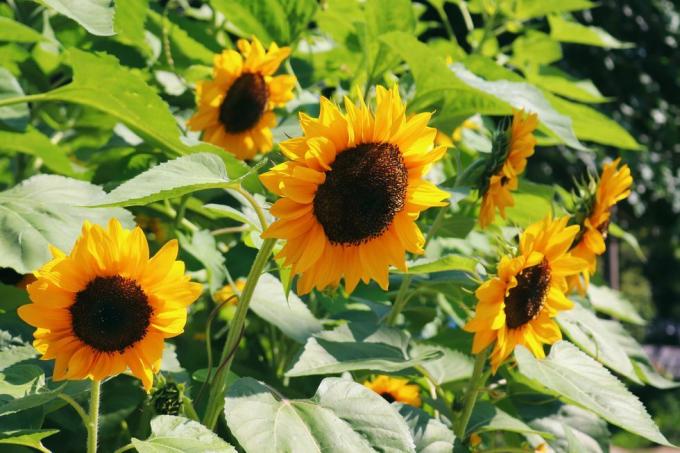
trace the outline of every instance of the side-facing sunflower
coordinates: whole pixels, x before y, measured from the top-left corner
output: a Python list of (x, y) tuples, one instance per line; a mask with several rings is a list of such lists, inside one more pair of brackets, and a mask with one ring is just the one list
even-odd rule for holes
[(571, 308), (573, 303), (564, 296), (568, 288), (566, 278), (577, 274), (588, 266), (585, 261), (570, 254), (569, 250), (579, 229), (577, 225), (567, 226), (568, 216), (557, 219), (547, 218), (528, 227), (521, 235), (518, 257), (503, 256), (498, 266), (497, 275), (481, 285), (475, 293), (478, 301), (474, 318), (465, 325), (464, 330), (475, 333), (472, 352), (478, 354), (495, 341), (495, 345), (491, 355), (492, 368), (494, 372), (511, 353), (518, 344), (525, 346), (538, 358), (544, 358), (543, 344), (551, 344), (561, 339), (561, 333), (553, 318), (558, 312)]
[(526, 114), (522, 111), (514, 111), (512, 122), (507, 130), (496, 134), (493, 143), (492, 153), (487, 163), (480, 186), (480, 195), (482, 199), (479, 217), (479, 223), (482, 228), (486, 228), (494, 219), (497, 208), (502, 218), (505, 218), (505, 208), (515, 205), (511, 193), (518, 188), (518, 177), (525, 169), (528, 157), (533, 156), (536, 140), (533, 133), (539, 123), (535, 113)]
[(26, 322), (36, 328), (34, 346), (42, 355), (43, 360), (55, 359), (54, 380), (102, 379), (129, 370), (140, 379), (147, 390), (151, 388), (154, 374), (159, 370), (165, 338), (173, 337), (182, 333), (187, 319), (187, 307), (201, 295), (202, 285), (190, 282), (182, 261), (176, 261), (178, 246), (175, 240), (168, 242), (151, 259), (145, 236), (141, 229), (127, 230), (114, 218), (108, 225), (108, 229), (85, 222), (80, 236), (69, 256), (55, 248), (50, 249), (54, 258), (35, 272), (37, 280), (27, 288), (32, 303), (19, 307), (18, 314)]
[(405, 251), (423, 253), (424, 237), (415, 222), (421, 211), (433, 206), (444, 206), (449, 195), (422, 178), (432, 163), (442, 157), (447, 148), (433, 146), (436, 130), (427, 126), (431, 113), (420, 113), (407, 118), (396, 86), (390, 90), (377, 86), (377, 106), (374, 114), (361, 99), (357, 106), (345, 98), (346, 114), (327, 99), (321, 98), (319, 119), (300, 114), (300, 122), (305, 135), (282, 143), (281, 148), (288, 161), (274, 167), (259, 178), (269, 190), (282, 197), (271, 207), (271, 213), (279, 219), (263, 233), (263, 237), (285, 239), (286, 243), (279, 255), (292, 269), (293, 274), (302, 274), (297, 284), (297, 293), (306, 294), (314, 287), (319, 289), (339, 283), (344, 276), (346, 290), (351, 292), (361, 280), (368, 283), (372, 278), (385, 290), (388, 286), (388, 270), (391, 264), (405, 271)]
[(402, 378), (392, 377), (385, 375), (377, 375), (374, 379), (365, 381), (363, 385), (377, 393), (390, 403), (395, 402), (399, 402), (416, 407), (421, 407), (420, 386), (408, 383), (408, 379)]
[(221, 147), (243, 160), (252, 158), (259, 152), (266, 152), (272, 149), (272, 137), (271, 128), (277, 123), (273, 108), (282, 106), (294, 97), (292, 91), (295, 84), (295, 77), (290, 75), (273, 76), (283, 60), (289, 56), (290, 48), (286, 47), (280, 48), (273, 42), (267, 51), (254, 36), (251, 42), (241, 39), (237, 43), (240, 53), (233, 50), (226, 50), (214, 58), (212, 80), (199, 82), (196, 87), (198, 111), (187, 123), (190, 130), (203, 131), (203, 140)]
[(569, 279), (570, 286), (584, 293), (588, 287), (591, 275), (595, 273), (597, 268), (597, 256), (602, 255), (606, 249), (605, 240), (607, 236), (613, 206), (630, 195), (633, 181), (629, 167), (625, 164), (619, 168), (620, 158), (612, 162), (605, 164), (595, 191), (595, 196), (587, 198), (586, 202), (584, 219), (581, 223), (581, 232), (573, 247), (572, 254), (588, 261), (588, 267), (579, 276), (575, 276)]

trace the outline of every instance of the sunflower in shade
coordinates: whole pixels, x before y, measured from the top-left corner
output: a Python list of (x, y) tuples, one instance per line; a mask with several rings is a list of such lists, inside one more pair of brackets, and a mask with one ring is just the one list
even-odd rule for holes
[(177, 240), (169, 241), (151, 259), (145, 236), (141, 229), (125, 230), (116, 219), (109, 221), (107, 229), (85, 222), (80, 237), (68, 256), (56, 248), (51, 248), (53, 259), (34, 273), (37, 280), (26, 287), (32, 303), (19, 307), (18, 314), (25, 322), (36, 327), (34, 345), (44, 360), (55, 359), (54, 380), (103, 379), (130, 369), (142, 382), (147, 391), (152, 387), (153, 374), (159, 371), (165, 338), (173, 337), (182, 333), (187, 319), (187, 307), (199, 297), (203, 286), (191, 282), (185, 271), (184, 263), (176, 260), (178, 249)]
[(365, 381), (364, 385), (378, 394), (390, 403), (394, 402), (398, 402), (417, 407), (421, 407), (420, 386), (413, 384), (409, 384), (409, 379), (392, 377), (385, 375), (377, 375), (374, 379)]
[(299, 119), (305, 136), (281, 143), (282, 152), (290, 160), (274, 167), (259, 178), (268, 189), (281, 197), (271, 208), (271, 213), (278, 219), (263, 233), (263, 237), (285, 239), (286, 243), (278, 256), (291, 266), (293, 274), (301, 274), (296, 287), (299, 294), (306, 294), (313, 288), (322, 289), (330, 285), (335, 286), (344, 278), (346, 291), (351, 292), (361, 280), (368, 283), (372, 278), (385, 290), (388, 286), (388, 272), (390, 265), (406, 271), (405, 252), (423, 253), (424, 238), (415, 221), (423, 210), (433, 206), (445, 206), (448, 194), (423, 178), (430, 166), (444, 155), (446, 147), (434, 147), (435, 129), (426, 126), (432, 114), (422, 113), (408, 117), (396, 86), (389, 90), (377, 86), (377, 105), (374, 114), (361, 99), (357, 106), (345, 98), (345, 113), (327, 99), (321, 97), (319, 118), (312, 118), (302, 112)]
[(518, 344), (525, 346), (538, 358), (544, 358), (543, 344), (552, 344), (562, 338), (559, 328), (552, 318), (560, 311), (571, 309), (573, 303), (564, 295), (568, 288), (566, 279), (583, 271), (587, 267), (587, 262), (570, 254), (569, 250), (579, 230), (577, 225), (567, 226), (568, 216), (557, 219), (547, 218), (528, 227), (520, 237), (518, 256), (503, 256), (498, 265), (497, 275), (481, 285), (475, 293), (478, 300), (474, 317), (465, 325), (464, 330), (474, 333), (472, 353), (478, 354), (495, 341), (491, 357), (492, 368), (494, 372), (511, 353)]
[(257, 39), (253, 37), (251, 42), (241, 39), (237, 43), (240, 53), (234, 50), (226, 50), (214, 58), (212, 80), (199, 82), (196, 87), (198, 111), (187, 123), (190, 130), (203, 131), (203, 140), (223, 148), (243, 160), (253, 158), (257, 153), (270, 151), (273, 145), (271, 128), (276, 125), (276, 117), (273, 111), (274, 107), (280, 107), (293, 98), (292, 90), (295, 84), (295, 77), (290, 75), (273, 75), (290, 52), (288, 47), (279, 48), (275, 43), (271, 43), (267, 51)]
[(503, 219), (505, 217), (505, 209), (514, 205), (511, 192), (518, 188), (518, 177), (525, 169), (528, 157), (534, 154), (536, 140), (533, 133), (538, 124), (537, 114), (526, 114), (522, 111), (514, 111), (512, 122), (508, 129), (496, 134), (493, 141), (493, 149), (483, 174), (479, 192), (482, 199), (479, 217), (479, 223), (482, 228), (486, 228), (494, 219), (497, 209)]
[(584, 197), (578, 200), (576, 218), (581, 217), (580, 225), (582, 230), (575, 242), (571, 253), (587, 261), (589, 266), (578, 276), (570, 277), (569, 282), (571, 287), (578, 289), (580, 293), (585, 293), (589, 283), (591, 275), (596, 272), (597, 264), (597, 256), (602, 255), (606, 249), (605, 243), (611, 218), (611, 210), (617, 203), (630, 195), (633, 181), (629, 167), (625, 164), (619, 168), (620, 158), (612, 162), (605, 164), (598, 182), (590, 185), (596, 185), (593, 197), (590, 188), (583, 188)]

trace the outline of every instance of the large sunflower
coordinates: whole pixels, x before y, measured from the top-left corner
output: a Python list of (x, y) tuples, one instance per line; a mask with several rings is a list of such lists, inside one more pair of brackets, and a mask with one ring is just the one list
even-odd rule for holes
[(288, 240), (279, 255), (291, 266), (293, 274), (301, 274), (296, 288), (301, 295), (307, 293), (313, 288), (322, 289), (329, 285), (337, 285), (344, 276), (346, 290), (351, 292), (361, 280), (367, 282), (373, 279), (385, 290), (388, 286), (388, 270), (391, 264), (405, 271), (405, 251), (423, 253), (424, 238), (415, 222), (421, 211), (433, 206), (444, 206), (449, 195), (422, 178), (433, 162), (441, 158), (447, 148), (433, 146), (436, 129), (427, 127), (431, 113), (419, 113), (408, 118), (396, 86), (390, 90), (377, 86), (377, 106), (374, 114), (362, 100), (356, 105), (345, 99), (346, 114), (327, 99), (321, 98), (320, 116), (317, 120), (301, 113), (300, 120), (305, 136), (281, 143), (282, 153), (291, 160), (275, 166), (260, 178), (269, 190), (282, 197), (271, 207), (271, 213), (279, 219), (264, 232), (263, 236)]
[(582, 271), (588, 264), (583, 260), (573, 256), (568, 252), (579, 229), (577, 225), (567, 226), (568, 216), (553, 220), (549, 217), (528, 227), (520, 237), (519, 252), (517, 257), (503, 256), (498, 266), (498, 275), (485, 282), (476, 291), (477, 303), (475, 317), (464, 326), (465, 331), (474, 332), (473, 353), (479, 353), (492, 343), (496, 342), (491, 355), (492, 368), (494, 372), (519, 344), (526, 346), (538, 358), (544, 358), (543, 344), (551, 344), (561, 339), (561, 332), (552, 318), (560, 311), (569, 309), (574, 304), (564, 296), (567, 289), (566, 278)]
[(606, 249), (605, 241), (608, 231), (611, 215), (611, 210), (614, 205), (629, 196), (633, 180), (629, 167), (625, 164), (619, 169), (620, 157), (614, 161), (604, 165), (597, 187), (594, 199), (590, 201), (589, 211), (582, 223), (580, 236), (575, 243), (571, 253), (587, 261), (589, 266), (581, 273), (581, 277), (577, 276), (571, 277), (569, 283), (572, 288), (577, 288), (582, 294), (586, 290), (590, 280), (590, 276), (596, 272), (597, 264), (597, 256), (602, 255)]
[(390, 403), (395, 402), (399, 402), (417, 407), (421, 407), (420, 386), (413, 384), (409, 384), (409, 379), (392, 377), (385, 375), (377, 375), (374, 379), (365, 381), (363, 385), (377, 393)]
[(129, 369), (140, 379), (147, 390), (152, 387), (153, 374), (159, 370), (165, 338), (173, 337), (182, 333), (187, 317), (187, 306), (199, 297), (203, 287), (186, 277), (184, 263), (176, 260), (178, 246), (175, 240), (168, 242), (151, 259), (145, 236), (140, 228), (125, 230), (116, 219), (109, 221), (108, 229), (85, 222), (80, 236), (69, 256), (52, 247), (53, 259), (35, 272), (37, 280), (27, 288), (32, 303), (19, 307), (18, 313), (23, 320), (36, 328), (34, 345), (44, 360), (55, 359), (54, 380), (103, 379)]
[(199, 82), (196, 87), (198, 112), (186, 123), (191, 130), (203, 132), (203, 140), (221, 147), (235, 155), (240, 159), (251, 159), (259, 152), (266, 152), (272, 149), (272, 137), (271, 128), (277, 123), (273, 108), (282, 106), (293, 97), (292, 90), (295, 84), (295, 76), (287, 75), (273, 76), (282, 61), (290, 55), (290, 48), (286, 47), (280, 48), (273, 42), (267, 51), (254, 36), (251, 42), (241, 39), (237, 43), (240, 53), (233, 50), (226, 50), (214, 58), (212, 80)]
[(536, 142), (533, 133), (538, 124), (537, 114), (526, 114), (522, 111), (514, 111), (512, 122), (508, 129), (500, 133), (495, 137), (492, 153), (482, 178), (480, 193), (482, 200), (479, 217), (479, 224), (483, 229), (493, 222), (497, 208), (502, 218), (505, 218), (505, 208), (515, 205), (511, 193), (518, 188), (518, 176), (524, 171), (528, 157), (533, 155)]

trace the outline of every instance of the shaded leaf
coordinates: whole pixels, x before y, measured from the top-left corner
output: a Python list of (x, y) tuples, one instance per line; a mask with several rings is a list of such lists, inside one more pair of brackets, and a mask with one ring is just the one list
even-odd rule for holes
[(397, 408), (409, 427), (410, 431), (415, 443), (417, 453), (450, 453), (453, 449), (454, 435), (451, 429), (419, 408), (404, 404), (394, 403)]
[[(0, 121), (15, 130), (24, 130), (29, 121), (29, 109), (27, 103), (10, 105), (0, 107)], [(4, 67), (0, 67), (0, 100), (11, 97), (24, 96), (23, 90), (18, 82), (12, 74)]]
[(43, 0), (43, 2), (61, 14), (68, 17), (77, 22), (93, 35), (106, 36), (114, 35), (114, 10), (112, 0)]
[(0, 130), (0, 151), (5, 151), (32, 155), (39, 158), (43, 161), (45, 166), (54, 172), (69, 176), (75, 175), (72, 165), (64, 150), (54, 144), (45, 136), (33, 127), (29, 127), (23, 132), (13, 132)]
[(145, 440), (133, 438), (132, 443), (139, 453), (174, 453), (178, 452), (189, 453), (202, 453), (208, 451), (212, 453), (236, 453), (236, 449), (223, 440), (210, 430), (198, 422), (177, 416), (162, 415), (151, 420), (151, 436)]
[(0, 41), (19, 42), (25, 43), (38, 42), (45, 39), (41, 34), (32, 28), (4, 16), (0, 16)]

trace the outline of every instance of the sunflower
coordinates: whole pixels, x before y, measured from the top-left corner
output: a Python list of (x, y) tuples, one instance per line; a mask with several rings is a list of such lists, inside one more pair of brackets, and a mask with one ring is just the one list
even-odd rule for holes
[(203, 131), (203, 140), (221, 147), (243, 160), (253, 158), (257, 152), (266, 152), (272, 149), (272, 137), (271, 128), (277, 123), (273, 108), (282, 106), (293, 98), (292, 90), (295, 84), (295, 77), (290, 75), (273, 76), (281, 63), (290, 53), (290, 48), (286, 47), (280, 48), (273, 42), (267, 51), (254, 36), (251, 42), (241, 39), (237, 43), (240, 53), (233, 50), (226, 50), (214, 58), (212, 80), (199, 82), (196, 87), (198, 111), (187, 123), (190, 130)]
[(363, 385), (377, 393), (390, 403), (394, 402), (398, 402), (417, 407), (421, 407), (420, 386), (413, 384), (408, 384), (408, 379), (391, 377), (386, 375), (378, 375), (372, 380), (365, 381)]
[(236, 293), (234, 290), (234, 286), (238, 294), (242, 293), (242, 292), (245, 287), (246, 279), (244, 278), (238, 278), (234, 283), (234, 285), (229, 284), (226, 285), (214, 293), (213, 297), (216, 303), (220, 304), (228, 302), (228, 305), (236, 306), (238, 302), (238, 298), (233, 297)]
[(373, 278), (385, 290), (388, 286), (388, 271), (390, 264), (406, 271), (405, 252), (423, 253), (424, 237), (415, 222), (421, 211), (433, 206), (445, 206), (448, 194), (422, 178), (434, 162), (441, 158), (447, 149), (443, 146), (434, 147), (435, 129), (426, 126), (432, 114), (423, 112), (406, 118), (405, 108), (396, 86), (389, 90), (377, 86), (377, 106), (374, 114), (362, 100), (356, 105), (345, 99), (346, 114), (327, 99), (321, 98), (319, 119), (300, 113), (300, 122), (305, 135), (281, 143), (282, 152), (290, 160), (274, 167), (259, 178), (269, 190), (282, 197), (271, 207), (271, 213), (279, 219), (263, 233), (263, 237), (285, 239), (286, 243), (279, 254), (291, 268), (294, 275), (301, 274), (296, 287), (299, 294), (306, 294), (313, 288), (322, 289), (330, 285), (335, 286), (344, 278), (346, 290), (351, 293), (360, 279), (367, 283)]
[(42, 355), (43, 360), (55, 359), (54, 380), (103, 379), (130, 369), (142, 382), (147, 391), (152, 387), (153, 374), (159, 371), (165, 338), (173, 337), (182, 333), (187, 317), (187, 307), (199, 297), (203, 287), (185, 277), (183, 261), (176, 261), (178, 250), (177, 240), (169, 241), (150, 259), (146, 237), (141, 229), (125, 230), (117, 220), (111, 219), (107, 229), (85, 222), (80, 236), (69, 256), (55, 248), (50, 248), (54, 258), (34, 273), (37, 280), (27, 288), (32, 303), (18, 307), (19, 316), (27, 323), (37, 328), (34, 334), (34, 346)]
[(492, 154), (489, 160), (481, 181), (480, 193), (482, 200), (479, 217), (479, 223), (482, 228), (486, 228), (494, 220), (496, 208), (504, 219), (506, 207), (515, 205), (511, 193), (518, 188), (518, 177), (525, 169), (528, 157), (533, 155), (536, 142), (533, 133), (538, 124), (537, 114), (526, 114), (522, 111), (514, 111), (511, 125), (507, 130), (496, 135), (493, 145)]
[(494, 372), (511, 353), (518, 344), (524, 345), (538, 358), (544, 358), (543, 344), (551, 344), (561, 339), (561, 332), (552, 318), (560, 311), (569, 309), (574, 304), (564, 296), (567, 289), (567, 277), (577, 274), (587, 267), (586, 261), (571, 255), (568, 251), (579, 229), (577, 225), (567, 226), (568, 216), (557, 219), (547, 218), (528, 227), (521, 236), (518, 257), (503, 256), (498, 266), (498, 275), (482, 284), (476, 291), (477, 303), (475, 317), (465, 325), (464, 330), (475, 333), (472, 350), (476, 355), (495, 341), (495, 346), (491, 354), (491, 364)]
[(590, 276), (596, 272), (597, 264), (597, 257), (605, 252), (606, 247), (605, 242), (611, 217), (611, 209), (620, 201), (628, 197), (631, 192), (631, 187), (633, 181), (629, 167), (625, 164), (619, 169), (620, 157), (614, 161), (604, 165), (593, 199), (589, 203), (587, 216), (581, 223), (581, 233), (574, 245), (571, 253), (587, 261), (589, 267), (583, 271), (580, 276), (575, 276), (569, 279), (570, 286), (577, 289), (584, 294), (590, 280)]

